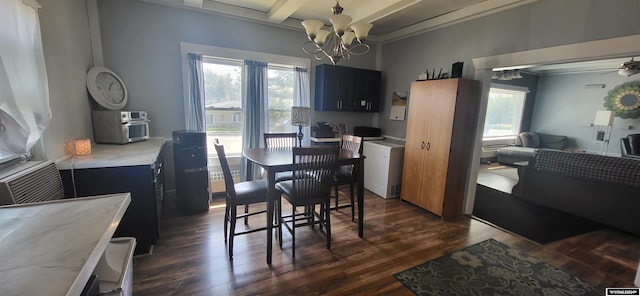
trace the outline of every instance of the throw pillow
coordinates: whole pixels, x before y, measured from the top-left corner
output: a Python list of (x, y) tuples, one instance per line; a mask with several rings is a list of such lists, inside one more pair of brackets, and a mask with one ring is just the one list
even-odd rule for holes
[(538, 148), (540, 145), (540, 140), (538, 134), (531, 132), (521, 132), (519, 136), (523, 147), (527, 147)]

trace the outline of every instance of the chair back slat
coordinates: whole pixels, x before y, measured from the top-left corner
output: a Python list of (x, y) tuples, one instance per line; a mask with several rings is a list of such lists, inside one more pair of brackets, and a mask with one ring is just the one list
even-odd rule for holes
[(311, 197), (329, 197), (333, 181), (333, 176), (335, 172), (339, 151), (338, 147), (330, 147), (298, 148), (300, 147), (293, 148), (293, 188), (296, 195)]
[(290, 149), (297, 146), (298, 141), (296, 133), (264, 133), (264, 142), (265, 148), (274, 149)]
[(233, 178), (230, 169), (225, 153), (223, 145), (219, 143), (218, 139), (215, 139), (214, 142), (215, 149), (219, 159), (223, 173), (226, 194), (228, 199), (234, 199), (236, 195)]
[[(341, 144), (341, 149), (347, 150), (356, 153), (360, 153), (362, 145), (362, 137), (351, 135), (342, 135)], [(347, 175), (352, 175), (353, 171), (354, 165), (342, 165), (339, 170), (343, 173)]]

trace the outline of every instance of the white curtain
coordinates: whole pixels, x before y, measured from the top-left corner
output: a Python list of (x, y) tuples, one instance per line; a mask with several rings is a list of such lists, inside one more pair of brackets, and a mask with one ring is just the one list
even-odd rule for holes
[[(294, 106), (303, 106), (310, 107), (310, 97), (309, 74), (307, 68), (301, 67), (294, 67)], [(303, 127), (303, 133), (305, 136), (303, 139), (303, 146), (309, 146), (310, 142), (311, 133), (310, 132), (310, 126), (305, 126), (307, 127)]]
[(51, 120), (51, 112), (49, 104), (49, 98), (48, 85), (37, 9), (38, 5), (36, 1), (14, 0), (0, 0), (0, 155), (7, 154), (26, 154), (39, 139)]

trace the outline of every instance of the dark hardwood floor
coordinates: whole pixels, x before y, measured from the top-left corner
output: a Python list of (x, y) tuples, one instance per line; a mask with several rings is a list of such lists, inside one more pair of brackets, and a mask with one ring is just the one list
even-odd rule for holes
[[(325, 237), (318, 229), (300, 228), (296, 233), (296, 258), (291, 258), (290, 237), (285, 231), (283, 249), (278, 248), (274, 239), (273, 266), (266, 265), (266, 233), (260, 232), (236, 237), (234, 259), (229, 261), (223, 237), (223, 221), (224, 199), (215, 199), (208, 213), (184, 217), (168, 199), (161, 221), (161, 237), (152, 254), (135, 257), (133, 287), (135, 295), (394, 295), (413, 295), (394, 278), (393, 274), (464, 247), (492, 238), (525, 251), (586, 281), (602, 287), (632, 287), (640, 252), (640, 238), (608, 229), (586, 234), (545, 245), (541, 245), (509, 233), (478, 220), (466, 218), (450, 223), (443, 223), (437, 216), (397, 199), (385, 200), (367, 191), (365, 195), (365, 227), (363, 240), (357, 237), (357, 223), (351, 222), (349, 208), (332, 213), (332, 250), (325, 249)], [(259, 226), (265, 222), (259, 215), (250, 220), (250, 225)]]

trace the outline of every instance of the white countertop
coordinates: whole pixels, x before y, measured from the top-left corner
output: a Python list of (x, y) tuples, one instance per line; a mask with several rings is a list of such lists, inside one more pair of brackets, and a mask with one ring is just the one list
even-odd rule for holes
[(310, 137), (310, 140), (317, 143), (325, 143), (336, 142), (340, 142), (341, 140), (342, 139), (338, 137), (326, 138), (322, 138)]
[(92, 154), (84, 156), (76, 156), (56, 163), (58, 170), (81, 169), (94, 168), (146, 165), (152, 165), (156, 160), (165, 142), (165, 138), (157, 137), (143, 141), (121, 145), (115, 144), (96, 144), (92, 145)]
[(79, 295), (90, 277), (126, 210), (130, 202), (130, 193), (118, 194), (35, 203), (0, 207), (0, 271), (0, 288), (2, 295)]

